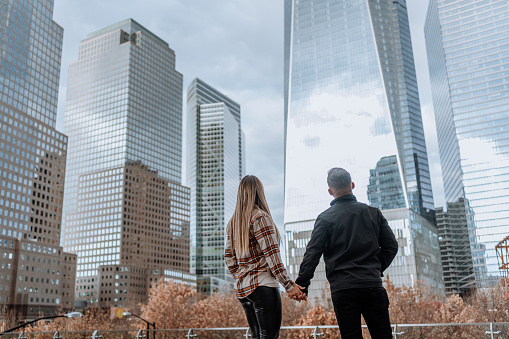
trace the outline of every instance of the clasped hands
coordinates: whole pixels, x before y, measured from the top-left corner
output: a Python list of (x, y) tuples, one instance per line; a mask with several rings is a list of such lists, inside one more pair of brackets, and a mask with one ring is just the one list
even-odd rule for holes
[(307, 295), (301, 291), (305, 289), (305, 288), (297, 284), (295, 284), (295, 287), (290, 291), (286, 293), (288, 293), (288, 297), (297, 301), (299, 301), (299, 302), (304, 300), (307, 301)]

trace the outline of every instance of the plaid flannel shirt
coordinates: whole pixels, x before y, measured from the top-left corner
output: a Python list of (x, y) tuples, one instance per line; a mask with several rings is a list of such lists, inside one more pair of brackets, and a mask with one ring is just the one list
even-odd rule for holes
[(259, 281), (266, 276), (273, 276), (280, 282), (287, 292), (294, 288), (294, 283), (289, 277), (281, 259), (279, 243), (275, 230), (275, 226), (270, 217), (261, 211), (254, 212), (250, 222), (249, 245), (249, 254), (242, 256), (236, 253), (232, 239), (227, 235), (225, 254), (225, 261), (227, 266), (235, 281), (235, 291), (238, 298), (244, 298), (253, 292), (259, 285)]

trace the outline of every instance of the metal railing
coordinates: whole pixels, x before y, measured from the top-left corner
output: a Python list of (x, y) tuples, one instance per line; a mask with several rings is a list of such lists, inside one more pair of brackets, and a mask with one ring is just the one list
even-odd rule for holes
[[(238, 338), (247, 339), (251, 337), (249, 327), (234, 327), (230, 328), (204, 328), (141, 330), (102, 330), (80, 331), (36, 332), (3, 333), (2, 338), (16, 339), (108, 339), (112, 338), (125, 339), (147, 339), (151, 338), (164, 339), (193, 339)], [(393, 334), (394, 339), (415, 338), (445, 338), (454, 334), (463, 338), (489, 338), (493, 339), (504, 338), (509, 338), (509, 322), (499, 322), (497, 323), (451, 323), (429, 324), (392, 324)], [(338, 338), (340, 333), (337, 325), (320, 325), (316, 326), (281, 326), (280, 338), (311, 338), (315, 339)], [(366, 325), (363, 325), (363, 333), (369, 338)]]

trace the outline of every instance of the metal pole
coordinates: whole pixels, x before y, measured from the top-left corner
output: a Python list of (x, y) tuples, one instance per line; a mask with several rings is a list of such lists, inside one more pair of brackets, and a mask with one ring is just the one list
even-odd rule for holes
[(317, 325), (314, 330), (314, 331), (311, 336), (315, 339), (316, 339), (321, 336), (325, 334), (321, 332), (317, 332), (319, 331), (319, 327)]
[(402, 335), (406, 332), (398, 332), (397, 329), (397, 324), (394, 324), (394, 331), (393, 336), (394, 334), (394, 339), (397, 339), (398, 337), (398, 335)]
[(195, 334), (193, 334), (193, 329), (189, 329), (188, 334), (187, 333), (186, 338), (190, 338), (197, 337), (197, 335)]
[(16, 329), (23, 328), (26, 326), (41, 320), (52, 319), (58, 318), (61, 317), (65, 317), (65, 315), (58, 315), (56, 316), (47, 316), (36, 319), (32, 321), (27, 322), (13, 328), (7, 330), (1, 333), (0, 334), (1, 335), (11, 332), (15, 331)]
[(485, 331), (485, 334), (490, 334), (491, 339), (494, 339), (494, 334), (499, 334), (502, 332), (500, 331), (493, 331), (493, 324), (494, 323), (490, 322), (490, 331)]

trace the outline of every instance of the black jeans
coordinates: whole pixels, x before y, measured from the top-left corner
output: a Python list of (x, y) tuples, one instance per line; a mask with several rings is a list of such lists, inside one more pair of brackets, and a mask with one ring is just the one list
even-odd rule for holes
[(279, 337), (279, 331), (281, 326), (282, 316), (282, 307), (281, 296), (278, 288), (259, 286), (249, 295), (245, 298), (238, 298), (244, 309), (251, 332), (251, 339), (275, 339)]
[(332, 300), (342, 339), (355, 339), (362, 338), (361, 323), (361, 313), (364, 318), (371, 336), (373, 339), (392, 338), (392, 328), (391, 328), (388, 308), (389, 302), (386, 290), (382, 287), (377, 287), (373, 288), (361, 288), (340, 290), (332, 293)]

